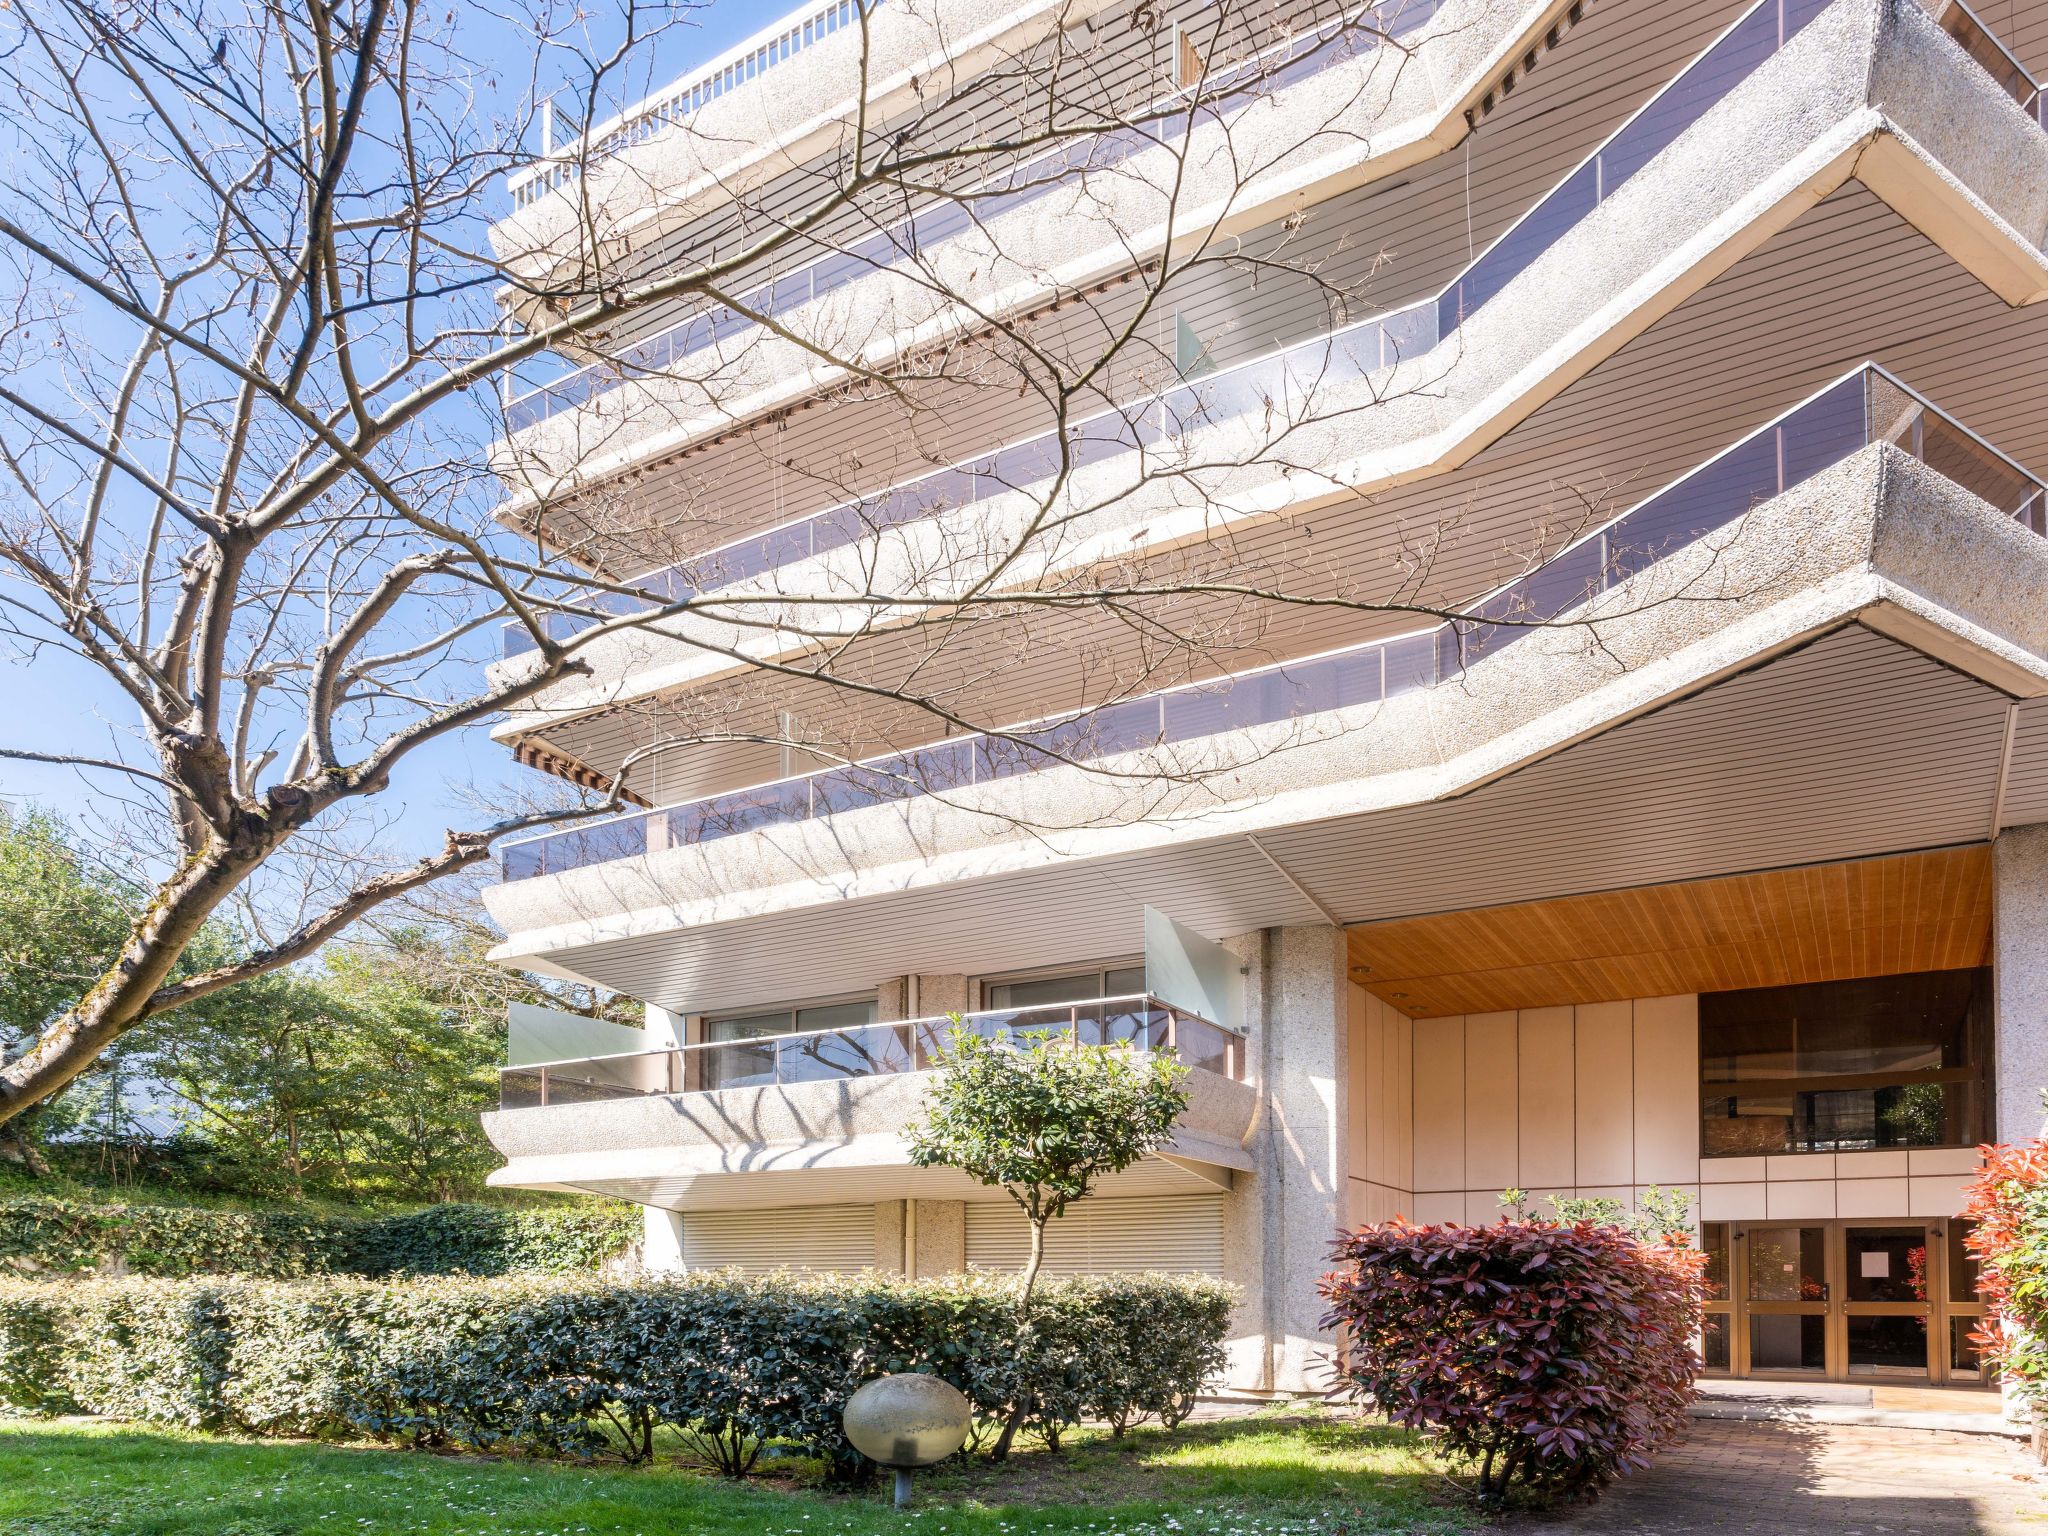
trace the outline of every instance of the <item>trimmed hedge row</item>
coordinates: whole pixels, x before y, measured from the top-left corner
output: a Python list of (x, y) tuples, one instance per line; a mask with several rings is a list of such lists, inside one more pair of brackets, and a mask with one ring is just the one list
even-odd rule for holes
[(21, 1273), (81, 1273), (118, 1267), (140, 1275), (246, 1274), (274, 1279), (322, 1275), (570, 1273), (598, 1268), (639, 1236), (639, 1209), (626, 1205), (548, 1210), (517, 1210), (473, 1204), (447, 1204), (394, 1215), (370, 1217), (322, 1215), (290, 1210), (246, 1211), (147, 1205), (103, 1205), (28, 1196), (0, 1202), (0, 1266)]
[(746, 1277), (724, 1272), (611, 1283), (539, 1279), (372, 1281), (0, 1281), (0, 1405), (28, 1412), (75, 1412), (282, 1436), (369, 1435), (403, 1443), (647, 1459), (657, 1430), (670, 1427), (725, 1473), (744, 1475), (768, 1441), (792, 1443), (848, 1474), (859, 1464), (839, 1427), (845, 1399), (864, 1381), (895, 1371), (931, 1371), (961, 1388), (986, 1420), (1005, 1419), (1019, 1401), (1035, 1405), (1027, 1427), (1050, 1439), (1084, 1417), (1124, 1427), (1150, 1417), (1178, 1424), (1203, 1380), (1220, 1369), (1233, 1292), (1219, 1281), (1148, 1274), (1074, 1279), (1041, 1286), (1029, 1327), (1016, 1320), (1014, 1279), (972, 1275), (915, 1283), (878, 1277)]

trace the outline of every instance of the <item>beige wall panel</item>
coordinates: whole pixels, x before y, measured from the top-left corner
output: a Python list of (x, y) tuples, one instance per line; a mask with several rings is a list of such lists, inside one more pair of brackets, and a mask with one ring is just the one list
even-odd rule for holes
[(1913, 1177), (1908, 1180), (1908, 1204), (1905, 1214), (1918, 1217), (1952, 1216), (1961, 1209), (1969, 1180), (1950, 1177)]
[(1517, 1184), (1533, 1192), (1570, 1194), (1577, 1181), (1576, 1149), (1574, 1018), (1571, 1006), (1521, 1010), (1517, 1030), (1517, 1058), (1519, 1063)]
[(1517, 1014), (1510, 1012), (1468, 1015), (1465, 1022), (1465, 1185), (1468, 1190), (1479, 1188), (1501, 1189), (1520, 1182), (1519, 1156)]
[(1702, 1186), (1698, 1208), (1699, 1220), (1710, 1221), (1762, 1220), (1766, 1214), (1766, 1185), (1761, 1182), (1749, 1183), (1707, 1184)]
[(1482, 1226), (1498, 1220), (1505, 1212), (1499, 1201), (1500, 1189), (1468, 1190), (1464, 1196), (1464, 1222), (1469, 1225)]
[(1640, 1185), (1694, 1184), (1700, 1181), (1697, 996), (1689, 995), (1635, 1000), (1633, 1011), (1633, 1060), (1635, 1139), (1635, 1181)]
[(1347, 1131), (1348, 1159), (1353, 1178), (1369, 1178), (1375, 1165), (1374, 1155), (1379, 1134), (1376, 1098), (1380, 1085), (1374, 1068), (1377, 1058), (1373, 1046), (1378, 1003), (1361, 987), (1352, 983), (1347, 992), (1347, 1018), (1346, 1089), (1349, 1109)]
[(1390, 1007), (1387, 1011), (1391, 1037), (1395, 1044), (1396, 1090), (1394, 1096), (1397, 1129), (1395, 1140), (1397, 1163), (1395, 1183), (1399, 1188), (1412, 1191), (1415, 1187), (1414, 1152), (1413, 1038), (1415, 1025), (1411, 1018)]
[(1907, 1213), (1909, 1205), (1909, 1179), (1902, 1178), (1849, 1179), (1838, 1181), (1835, 1186), (1837, 1215), (1844, 1218), (1870, 1217), (1891, 1218)]
[(1704, 1158), (1701, 1163), (1701, 1178), (1703, 1183), (1748, 1183), (1765, 1181), (1767, 1174), (1767, 1159), (1763, 1156)]
[(1412, 1219), (1419, 1224), (1429, 1224), (1449, 1222), (1462, 1222), (1464, 1218), (1464, 1196), (1462, 1192), (1442, 1192), (1438, 1193), (1419, 1193), (1414, 1196)]
[(1978, 1165), (1978, 1153), (1972, 1148), (1912, 1150), (1909, 1154), (1909, 1173), (1915, 1177), (1946, 1175), (1965, 1175), (1973, 1173)]
[[(1452, 1017), (1418, 1021), (1413, 1031), (1414, 1123), (1413, 1186), (1417, 1191), (1462, 1191), (1466, 1185), (1464, 1116), (1465, 1020)], [(1457, 1219), (1438, 1215), (1432, 1220)]]
[(1910, 1172), (1909, 1153), (1905, 1150), (1887, 1150), (1883, 1151), (1836, 1154), (1836, 1177), (1844, 1179), (1889, 1178), (1907, 1176)]
[(1769, 1219), (1831, 1219), (1837, 1215), (1835, 1196), (1836, 1185), (1833, 1180), (1772, 1182), (1766, 1185), (1766, 1214)]
[(1832, 1179), (1838, 1176), (1836, 1157), (1831, 1153), (1771, 1155), (1766, 1158), (1768, 1181)]
[(1574, 1018), (1576, 1179), (1579, 1185), (1634, 1185), (1633, 1003), (1622, 1001), (1577, 1006)]

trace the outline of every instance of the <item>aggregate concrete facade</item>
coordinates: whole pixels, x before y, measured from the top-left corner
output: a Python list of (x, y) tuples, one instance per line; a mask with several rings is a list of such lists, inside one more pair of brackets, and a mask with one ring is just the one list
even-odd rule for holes
[[(595, 633), (580, 646), (592, 672), (551, 687), (493, 729), (499, 739), (545, 736), (550, 725), (579, 713), (713, 681), (746, 665), (727, 656), (776, 657), (827, 634), (862, 632), (886, 618), (869, 605), (799, 604), (778, 632), (774, 596), (909, 590), (940, 598), (999, 558), (1018, 583), (1049, 579), (1090, 563), (1217, 537), (1255, 520), (1307, 510), (1460, 466), (1847, 181), (1860, 180), (2011, 304), (2048, 297), (2048, 136), (1910, 0), (1839, 0), (1583, 219), (1436, 348), (1393, 369), (1328, 381), (1277, 450), (1264, 423), (1248, 417), (1191, 433), (1187, 474), (1143, 473), (1133, 454), (1082, 467), (1050, 505), (1059, 540), (1017, 554), (1016, 539), (1047, 510), (1028, 488), (915, 523), (728, 589), (754, 601), (739, 618), (721, 617), (714, 602), (678, 618)], [(585, 463), (583, 445), (563, 449), (569, 463)]]
[(2021, 1141), (2048, 1131), (2048, 1111), (2044, 1111), (2043, 1094), (2048, 1088), (2048, 823), (2004, 829), (1994, 842), (1994, 938), (1996, 1134), (2001, 1141)]
[[(513, 435), (499, 450), (498, 466), (514, 490), (499, 514), (514, 523), (534, 507), (843, 382), (848, 370), (818, 357), (817, 351), (884, 369), (904, 356), (1064, 293), (1084, 289), (1155, 255), (1176, 229), (1223, 239), (1442, 153), (1468, 133), (1467, 110), (1569, 9), (1569, 0), (1451, 0), (1407, 46), (1360, 55), (1258, 99), (1226, 123), (1209, 116), (1191, 130), (1186, 144), (1142, 151), (1119, 165), (1117, 174), (991, 218), (923, 254), (916, 273), (880, 269), (777, 319), (801, 343), (763, 330), (737, 337), (719, 351), (714, 401), (698, 382), (644, 375)], [(658, 217), (666, 201), (636, 168), (617, 195), (636, 222)], [(497, 226), (501, 247), (527, 249), (543, 210), (536, 207)], [(580, 240), (573, 218), (553, 206), (544, 211), (555, 244)], [(1016, 34), (1044, 30), (1052, 7), (1041, 7)], [(844, 67), (827, 44), (814, 62), (819, 71)], [(799, 72), (814, 61), (807, 54), (780, 68)]]
[(1183, 794), (1147, 793), (1140, 816), (1125, 780), (1067, 766), (964, 789), (492, 887), (484, 899), (510, 936), (496, 957), (538, 964), (583, 946), (814, 907), (861, 896), (983, 878), (1076, 857), (1118, 856), (1196, 836), (1207, 840), (1432, 800), (1460, 793), (1850, 621), (1870, 625), (2017, 695), (2048, 693), (2048, 556), (2039, 538), (1899, 450), (1883, 444), (1862, 451), (1747, 514), (1738, 525), (1659, 562), (1575, 611), (1584, 623), (1540, 631), (1480, 659), (1457, 684), (1106, 761), (1106, 767), (1195, 777)]

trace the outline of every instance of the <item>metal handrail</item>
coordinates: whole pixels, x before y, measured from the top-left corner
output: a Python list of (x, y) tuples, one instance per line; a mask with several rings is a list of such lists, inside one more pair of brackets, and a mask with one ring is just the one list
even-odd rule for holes
[[(551, 142), (544, 143), (543, 154), (507, 177), (507, 189), (516, 208), (526, 207), (552, 191), (578, 180), (585, 166), (608, 158), (664, 129), (740, 85), (853, 24), (861, 0), (827, 0), (824, 4), (797, 8), (705, 64), (685, 73), (671, 84), (577, 136), (574, 143), (558, 151)], [(870, 12), (886, 0), (864, 0)]]
[[(729, 1041), (705, 1041), (639, 1051), (501, 1067), (501, 1107), (547, 1107), (552, 1100), (551, 1087), (567, 1082), (582, 1092), (567, 1102), (586, 1102), (591, 1098), (643, 1097), (718, 1090), (721, 1085), (693, 1086), (691, 1066), (716, 1052), (748, 1047), (774, 1052), (773, 1085), (782, 1085), (783, 1047), (836, 1039), (851, 1040), (880, 1031), (893, 1031), (903, 1046), (899, 1064), (837, 1074), (841, 1078), (883, 1076), (928, 1069), (941, 1059), (933, 1038), (941, 1027), (951, 1027), (955, 1016), (948, 1014), (830, 1029), (800, 1031)], [(978, 1023), (1010, 1033), (1070, 1035), (1080, 1044), (1082, 1027), (1139, 1014), (1148, 1034), (1156, 1023), (1163, 1023), (1163, 1039), (1144, 1047), (1179, 1054), (1187, 1033), (1211, 1031), (1221, 1047), (1220, 1075), (1241, 1080), (1246, 1063), (1245, 1035), (1145, 992), (1018, 1008), (982, 1010), (958, 1016), (970, 1029)], [(659, 1083), (571, 1077), (567, 1069), (614, 1071), (621, 1079), (633, 1076), (631, 1063), (659, 1064)], [(532, 1084), (532, 1103), (512, 1104), (514, 1082)]]

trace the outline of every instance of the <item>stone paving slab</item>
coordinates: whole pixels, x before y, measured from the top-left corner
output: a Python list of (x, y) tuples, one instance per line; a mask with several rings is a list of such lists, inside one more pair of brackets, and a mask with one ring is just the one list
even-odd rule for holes
[(1525, 1536), (1561, 1536), (1568, 1532), (1631, 1532), (1654, 1536), (2025, 1536), (2048, 1536), (2048, 1473), (2017, 1443), (1999, 1437), (1852, 1425), (1696, 1419), (1681, 1444), (1664, 1453), (1652, 1468), (1613, 1487), (1592, 1506), (1515, 1525)]

